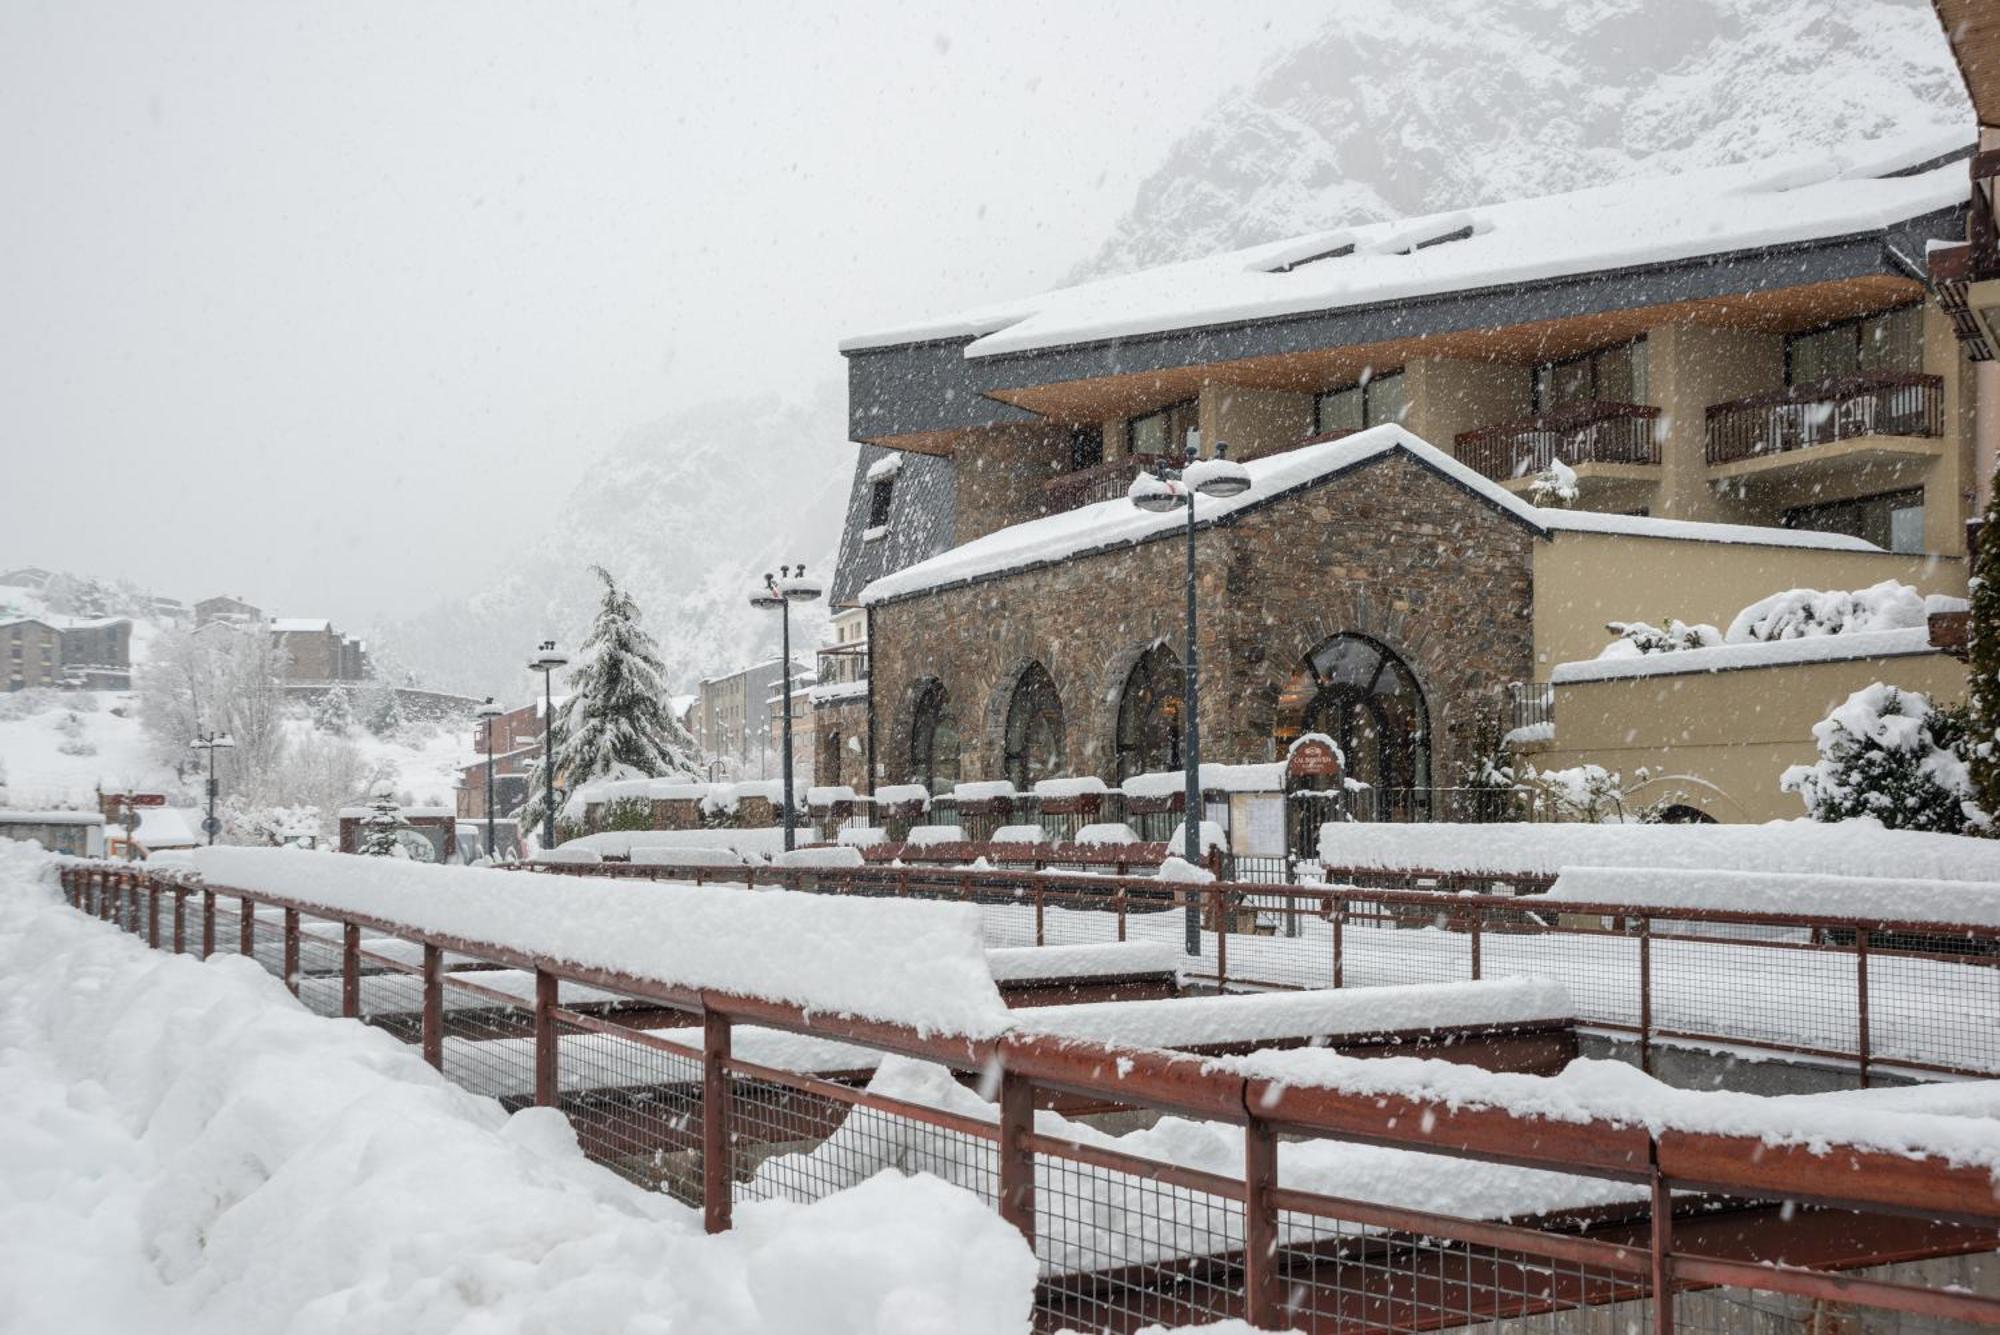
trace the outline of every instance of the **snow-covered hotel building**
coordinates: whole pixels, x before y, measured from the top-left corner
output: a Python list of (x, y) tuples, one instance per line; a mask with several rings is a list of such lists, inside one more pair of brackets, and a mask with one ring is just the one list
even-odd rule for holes
[[(1256, 482), (1246, 495), (1196, 506), (1205, 759), (1265, 761), (1305, 730), (1335, 735), (1381, 817), (1450, 816), (1446, 795), (1499, 727), (1531, 722), (1560, 666), (1596, 659), (1614, 619), (1727, 623), (1745, 606), (1784, 588), (1859, 589), (1890, 579), (1938, 596), (1964, 593), (1966, 520), (1994, 461), (1976, 445), (1973, 375), (1949, 315), (1926, 296), (1926, 250), (1966, 237), (1968, 144), (1930, 137), (1332, 231), (915, 323), (848, 340), (851, 436), (864, 444), (835, 593), (848, 640), (866, 645), (866, 687), (825, 692), (846, 757), (821, 756), (822, 781), (870, 784), (1095, 774), (1108, 782), (1177, 765), (1184, 521), (1137, 511), (1123, 496), (1133, 476), (1189, 444), (1245, 462)], [(1760, 684), (1786, 707), (1724, 721), (1724, 736), (1703, 740), (1657, 702), (1690, 686), (1643, 677), (1611, 708), (1655, 713), (1620, 721), (1621, 762), (1679, 784), (1691, 809), (1722, 820), (1798, 814), (1776, 787), (1776, 770), (1811, 753), (1809, 726), (1861, 676), (1953, 696), (1963, 676), (1917, 629), (1848, 652), (1851, 670)], [(1528, 494), (1556, 460), (1574, 472), (1574, 502), (1543, 509)], [(1549, 760), (1573, 763), (1558, 702), (1557, 727), (1520, 734)], [(1784, 668), (1740, 650), (1728, 667)]]

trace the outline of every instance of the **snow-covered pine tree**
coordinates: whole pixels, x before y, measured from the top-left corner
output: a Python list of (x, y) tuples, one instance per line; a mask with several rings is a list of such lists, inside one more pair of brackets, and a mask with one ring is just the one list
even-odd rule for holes
[(354, 705), (345, 683), (335, 682), (320, 698), (313, 710), (312, 720), (315, 727), (321, 731), (341, 736), (351, 732), (355, 725)]
[(1966, 729), (1963, 711), (1934, 708), (1925, 695), (1877, 682), (1856, 692), (1813, 728), (1820, 756), (1816, 764), (1791, 766), (1780, 777), (1780, 788), (1800, 794), (1812, 819), (1826, 822), (1873, 816), (1889, 828), (1954, 833), (1978, 833), (1991, 822), (1976, 800), (1966, 761)]
[(400, 806), (392, 786), (386, 782), (377, 784), (369, 799), (369, 815), (362, 820), (358, 851), (361, 855), (397, 857), (408, 856), (396, 838), (402, 822)]
[(1970, 589), (1971, 604), (1968, 685), (1968, 748), (1973, 794), (1980, 807), (1987, 812), (2000, 812), (2000, 487), (1996, 487), (1987, 507), (1980, 530)]
[(399, 695), (393, 687), (384, 685), (379, 689), (370, 703), (369, 716), (367, 722), (370, 731), (379, 737), (392, 737), (403, 728), (404, 722)]

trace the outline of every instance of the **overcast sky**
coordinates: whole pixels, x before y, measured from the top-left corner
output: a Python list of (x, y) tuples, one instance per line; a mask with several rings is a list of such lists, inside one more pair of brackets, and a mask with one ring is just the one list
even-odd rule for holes
[(1200, 2), (737, 5), (130, 3), (0, 2), (0, 493), (0, 565), (29, 562), (133, 579), (182, 598), (239, 591), (273, 610), (360, 620), (422, 607), (480, 577), (492, 548), (531, 537), (576, 468), (633, 425), (719, 394), (792, 394), (842, 372), (836, 339), (872, 325), (1048, 285), (1095, 248), (1171, 138), (1329, 8), (1326, 3), (1243, 7)]

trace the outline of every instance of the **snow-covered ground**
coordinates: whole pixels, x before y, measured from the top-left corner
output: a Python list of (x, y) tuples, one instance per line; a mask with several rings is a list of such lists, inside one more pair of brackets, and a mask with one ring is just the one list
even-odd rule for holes
[(731, 1234), (707, 1238), (696, 1213), (587, 1163), (560, 1115), (539, 1109), (506, 1116), (497, 1105), (451, 1086), (386, 1033), (310, 1015), (252, 961), (223, 956), (204, 963), (147, 950), (138, 940), (61, 907), (32, 846), (0, 844), (0, 1331), (139, 1332), (688, 1332), (1018, 1332), (1026, 1329), (1035, 1265), (1019, 1238), (973, 1195), (929, 1177), (884, 1173), (813, 1205), (772, 1202), (742, 1206)]

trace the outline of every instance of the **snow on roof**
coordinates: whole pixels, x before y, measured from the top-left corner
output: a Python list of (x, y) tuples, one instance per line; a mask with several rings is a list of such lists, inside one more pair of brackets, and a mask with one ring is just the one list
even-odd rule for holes
[(1966, 168), (1956, 160), (1905, 176), (1889, 176), (1964, 149), (1969, 137), (1961, 131), (1933, 130), (1820, 151), (1320, 233), (1110, 278), (878, 331), (843, 341), (843, 352), (970, 337), (967, 357), (1014, 353), (1167, 331), (1381, 304), (1464, 290), (1534, 282), (1870, 232), (1966, 202)]
[(330, 620), (323, 618), (273, 618), (270, 623), (271, 630), (280, 633), (330, 633), (333, 628)]
[(137, 842), (149, 850), (193, 847), (200, 842), (188, 820), (189, 810), (169, 807), (138, 807), (139, 822), (134, 835)]
[(1557, 823), (1457, 824), (1329, 823), (1321, 828), (1320, 855), (1328, 867), (1510, 874), (1556, 874), (1569, 867), (1654, 867), (1699, 870), (1782, 872), (2000, 883), (2000, 841), (1926, 832), (1887, 829), (1865, 818), (1825, 824), (1803, 819), (1755, 825), (1677, 825)]
[(838, 682), (812, 685), (808, 692), (808, 698), (815, 704), (864, 698), (869, 694), (869, 681), (864, 678), (856, 681)]
[(1632, 537), (1867, 552), (1880, 552), (1884, 549), (1859, 537), (1807, 530), (1667, 519), (1592, 511), (1543, 508), (1536, 511), (1546, 528), (1560, 532), (1611, 534)]
[[(1287, 765), (1282, 761), (1242, 763), (1201, 762), (1199, 780), (1201, 789), (1206, 792), (1277, 792), (1284, 788)], [(1185, 789), (1185, 772), (1177, 770), (1133, 775), (1122, 781), (1120, 787), (1128, 797), (1157, 798), (1183, 793)]]
[(1777, 872), (1757, 872), (1628, 867), (1575, 867), (1565, 870), (1545, 898), (1638, 907), (1822, 915), (1866, 920), (1919, 922), (2000, 927), (2000, 883)]
[(0, 825), (10, 824), (83, 825), (104, 825), (105, 819), (101, 812), (72, 810), (0, 809)]
[(903, 462), (903, 455), (899, 452), (889, 454), (871, 464), (864, 473), (869, 483), (893, 478), (901, 469)]
[(712, 989), (910, 1026), (925, 1032), (990, 1037), (1005, 1031), (1010, 1020), (986, 962), (978, 909), (969, 905), (678, 885), (672, 894), (635, 894), (629, 886), (540, 873), (424, 864), (394, 859), (277, 849), (203, 848), (195, 863), (210, 885), (276, 893), (336, 909), (372, 914), (413, 928), (557, 958), (683, 987)]
[(1723, 671), (1738, 669), (1936, 653), (1925, 627), (1717, 645), (1669, 652), (1577, 661), (1555, 665), (1549, 679), (1558, 684)]
[[(1005, 528), (878, 579), (861, 591), (862, 603), (876, 603), (907, 594), (1138, 543), (1183, 530), (1187, 519), (1178, 511), (1158, 515), (1139, 509), (1122, 496)], [(1544, 513), (1400, 426), (1389, 424), (1365, 430), (1337, 441), (1305, 446), (1244, 464), (1253, 484), (1233, 498), (1195, 497), (1197, 528), (1399, 450), (1543, 533), (1549, 529)]]

